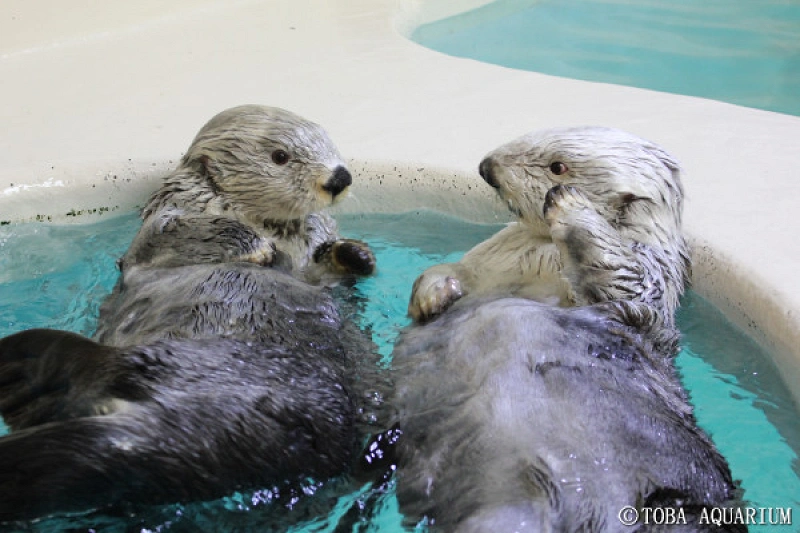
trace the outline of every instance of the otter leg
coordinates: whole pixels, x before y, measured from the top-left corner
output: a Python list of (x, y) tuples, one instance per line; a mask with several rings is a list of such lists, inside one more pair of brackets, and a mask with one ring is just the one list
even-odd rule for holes
[(128, 486), (135, 485), (142, 475), (134, 470), (135, 465), (120, 461), (121, 449), (147, 431), (143, 428), (126, 428), (115, 423), (112, 417), (87, 417), (33, 427), (0, 438), (0, 523), (18, 520), (27, 520), (59, 512), (82, 511), (101, 506), (105, 503), (121, 499)]
[[(155, 405), (128, 404), (124, 412), (106, 416), (91, 416), (50, 423), (24, 429), (0, 438), (0, 523), (32, 519), (57, 514), (87, 511), (125, 501), (137, 505), (216, 498), (236, 488), (234, 484), (221, 481), (213, 467), (208, 470), (196, 458), (201, 455), (204, 442), (202, 432), (182, 436), (179, 421), (173, 419), (164, 424), (164, 410)], [(239, 461), (236, 469), (244, 469), (248, 463)], [(201, 443), (188, 448), (187, 439)]]
[(576, 304), (583, 305), (612, 300), (641, 300), (645, 288), (646, 276), (644, 267), (631, 249), (624, 245), (620, 233), (599, 214), (586, 197), (577, 187), (558, 185), (548, 190), (544, 205), (544, 217), (550, 227), (551, 235), (562, 257), (564, 276), (570, 284)]
[(288, 352), (278, 347), (228, 339), (174, 340), (117, 350), (122, 370), (105, 387), (122, 397), (111, 400), (111, 414), (56, 421), (16, 431), (0, 439), (0, 521), (27, 519), (54, 513), (75, 512), (124, 501), (135, 505), (213, 499), (235, 490), (269, 486), (282, 480), (295, 481), (309, 476), (319, 480), (341, 473), (352, 460), (357, 438), (354, 408), (338, 366), (324, 359), (310, 359), (305, 352)]
[(353, 239), (339, 239), (331, 242), (325, 242), (314, 251), (314, 262), (328, 264), (334, 272), (342, 274), (371, 275), (375, 270), (375, 257), (368, 244), (362, 241)]
[(35, 328), (0, 339), (0, 414), (13, 431), (45, 423), (96, 413), (98, 409), (103, 410), (103, 391), (115, 365), (114, 348), (105, 347), (77, 334), (61, 331)]

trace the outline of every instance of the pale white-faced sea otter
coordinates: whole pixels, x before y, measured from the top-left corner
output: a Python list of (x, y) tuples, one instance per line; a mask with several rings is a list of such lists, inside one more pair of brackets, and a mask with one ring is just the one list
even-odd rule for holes
[[(673, 364), (680, 338), (672, 317), (689, 276), (689, 255), (681, 224), (683, 192), (678, 163), (659, 146), (619, 130), (592, 127), (554, 129), (530, 134), (492, 151), (480, 165), (480, 173), (521, 218), (467, 253), (461, 262), (434, 266), (421, 275), (414, 287), (409, 310), (418, 323), (404, 331), (393, 351), (395, 390), (389, 402), (393, 410), (394, 429), (376, 438), (373, 445), (391, 457), (381, 463), (395, 465), (399, 508), (412, 525), (424, 519), (431, 531), (499, 533), (524, 532), (740, 531), (745, 526), (702, 523), (703, 509), (736, 505), (737, 491), (725, 460), (696, 422)], [(657, 508), (671, 520), (658, 522), (645, 510)]]

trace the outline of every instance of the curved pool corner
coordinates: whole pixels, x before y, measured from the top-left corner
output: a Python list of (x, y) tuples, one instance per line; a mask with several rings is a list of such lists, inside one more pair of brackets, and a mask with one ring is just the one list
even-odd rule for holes
[(520, 71), (451, 57), (424, 48), (406, 39), (415, 26), (488, 3), (484, 0), (302, 0), (302, 5), (290, 0), (178, 1), (167, 12), (149, 3), (126, 12), (96, 10), (74, 1), (41, 0), (33, 3), (12, 2), (0, 22), (0, 47), (0, 75), (5, 82), (0, 107), (4, 127), (0, 134), (0, 222), (27, 220), (78, 221), (136, 207), (181, 154), (198, 128), (224, 107), (251, 102), (285, 107), (324, 125), (352, 165), (357, 185), (341, 210), (396, 210), (430, 207), (482, 222), (506, 217), (474, 170), (485, 152), (529, 130), (562, 125), (597, 124), (625, 129), (660, 143), (684, 162), (687, 197), (685, 222), (695, 247), (694, 287), (775, 355), (775, 362), (800, 406), (800, 285), (794, 282), (800, 261), (800, 218), (796, 214), (800, 190), (800, 118), (707, 100)]

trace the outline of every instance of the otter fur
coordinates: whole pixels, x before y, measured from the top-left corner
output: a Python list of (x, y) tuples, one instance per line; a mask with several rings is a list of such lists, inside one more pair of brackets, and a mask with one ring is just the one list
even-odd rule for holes
[[(670, 508), (678, 522), (667, 531), (719, 531), (714, 525), (699, 523), (704, 507), (736, 505), (737, 490), (726, 462), (696, 421), (673, 364), (679, 341), (673, 314), (688, 277), (689, 257), (681, 225), (682, 189), (678, 164), (660, 147), (626, 133), (605, 128), (564, 128), (531, 134), (492, 151), (479, 167), (484, 179), (499, 192), (521, 219), (469, 252), (460, 263), (432, 267), (418, 280), (411, 305), (421, 320), (402, 333), (393, 353), (395, 390), (390, 402), (395, 418), (390, 438), (374, 439), (395, 459), (399, 507), (412, 525), (423, 519), (434, 532), (620, 532), (632, 530), (618, 518), (625, 508)], [(657, 531), (661, 525), (639, 520), (634, 531)]]
[(376, 407), (364, 404), (374, 355), (372, 344), (350, 320), (329, 287), (350, 276), (371, 274), (375, 259), (366, 243), (339, 238), (334, 220), (322, 210), (344, 194), (352, 179), (338, 151), (321, 127), (282, 109), (251, 105), (232, 108), (217, 115), (202, 128), (176, 170), (168, 176), (143, 209), (143, 225), (119, 264), (121, 273), (117, 286), (101, 307), (94, 339), (56, 330), (29, 330), (0, 339), (0, 413), (13, 432), (0, 439), (0, 521), (7, 522), (66, 512), (79, 512), (116, 503), (149, 504), (213, 499), (232, 492), (312, 477), (319, 480), (344, 472), (357, 450), (365, 421)]

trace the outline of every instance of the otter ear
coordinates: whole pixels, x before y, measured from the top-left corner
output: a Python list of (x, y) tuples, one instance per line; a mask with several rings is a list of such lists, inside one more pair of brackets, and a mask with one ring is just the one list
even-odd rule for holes
[(631, 192), (624, 192), (619, 197), (619, 205), (620, 209), (625, 209), (638, 200), (643, 200), (647, 198), (637, 195)]
[(199, 157), (198, 160), (201, 166), (201, 170), (204, 175), (209, 176), (213, 174), (212, 166), (209, 156), (204, 154)]
[(625, 221), (630, 221), (638, 217), (639, 209), (651, 204), (648, 197), (638, 195), (631, 192), (623, 192), (617, 196), (614, 207), (616, 212), (615, 223), (619, 224)]
[(220, 175), (219, 171), (214, 162), (208, 155), (203, 154), (198, 157), (196, 161), (199, 163), (199, 171), (213, 191), (216, 194), (220, 193), (220, 187), (217, 181), (219, 179)]

